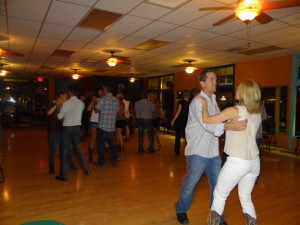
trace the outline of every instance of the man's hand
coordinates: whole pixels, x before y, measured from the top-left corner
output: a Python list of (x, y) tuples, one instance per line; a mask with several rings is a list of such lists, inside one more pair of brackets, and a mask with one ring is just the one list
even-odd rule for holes
[(246, 129), (248, 121), (249, 120), (246, 120), (238, 121), (239, 117), (237, 117), (235, 118), (228, 123), (225, 123), (224, 127), (224, 131), (225, 130), (242, 131)]

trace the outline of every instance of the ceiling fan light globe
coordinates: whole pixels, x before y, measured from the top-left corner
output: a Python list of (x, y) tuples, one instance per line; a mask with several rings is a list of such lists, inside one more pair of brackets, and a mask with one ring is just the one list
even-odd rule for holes
[(243, 21), (249, 20), (250, 21), (260, 14), (262, 6), (260, 0), (246, 0), (238, 2), (238, 4), (236, 10), (236, 17)]
[(135, 82), (135, 78), (132, 77), (128, 80), (132, 83)]
[(0, 76), (5, 76), (7, 72), (6, 70), (0, 70)]
[(189, 67), (186, 67), (185, 72), (186, 70), (186, 73), (190, 74), (194, 72), (195, 68), (191, 66), (187, 66)]
[(112, 67), (116, 66), (117, 62), (117, 59), (113, 57), (109, 57), (111, 58), (107, 59), (107, 61), (106, 61), (108, 65)]
[(75, 73), (72, 75), (73, 80), (74, 79), (75, 80), (79, 79), (79, 75)]

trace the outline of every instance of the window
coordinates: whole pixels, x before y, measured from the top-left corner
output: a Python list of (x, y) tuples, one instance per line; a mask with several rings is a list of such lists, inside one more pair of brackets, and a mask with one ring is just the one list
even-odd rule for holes
[(169, 89), (173, 87), (173, 75), (169, 75), (171, 76), (162, 76), (161, 79), (161, 87), (162, 91), (164, 89)]
[(297, 86), (296, 103), (296, 116), (295, 120), (296, 118), (295, 129), (295, 136), (300, 136), (300, 86)]
[(153, 79), (149, 79), (148, 82), (148, 89), (151, 90), (158, 90), (159, 88), (159, 78), (151, 78)]
[(279, 87), (261, 88), (262, 98), (262, 102), (264, 103), (267, 115), (268, 115), (268, 119), (274, 121), (276, 124), (276, 131), (278, 132), (282, 132), (282, 133), (286, 132), (286, 128), (287, 100), (287, 88), (288, 87), (284, 86), (283, 87)]
[(234, 66), (230, 65), (232, 66), (226, 66), (218, 68), (216, 68), (218, 76), (218, 84), (222, 86), (223, 85), (233, 85), (234, 79)]

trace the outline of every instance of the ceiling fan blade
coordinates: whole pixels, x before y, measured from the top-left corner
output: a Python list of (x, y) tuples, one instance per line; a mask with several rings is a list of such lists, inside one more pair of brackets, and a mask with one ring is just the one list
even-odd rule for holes
[(4, 48), (0, 49), (0, 55), (3, 54), (12, 55), (17, 56), (24, 57), (24, 54), (19, 53), (8, 50), (10, 49), (5, 49)]
[(278, 1), (268, 2), (264, 2), (262, 8), (264, 9), (262, 10), (278, 9), (283, 8), (296, 7), (300, 6), (300, 1), (298, 0), (285, 0), (283, 1)]
[(261, 12), (256, 18), (255, 16), (255, 20), (262, 24), (266, 24), (274, 20), (273, 19), (273, 18), (265, 13), (261, 11)]
[(216, 10), (233, 10), (236, 8), (232, 6), (227, 6), (229, 7), (207, 7), (199, 8), (199, 11)]
[(223, 19), (213, 24), (213, 26), (217, 26), (222, 24), (234, 18), (235, 18), (235, 13), (231, 15), (227, 17), (226, 17)]

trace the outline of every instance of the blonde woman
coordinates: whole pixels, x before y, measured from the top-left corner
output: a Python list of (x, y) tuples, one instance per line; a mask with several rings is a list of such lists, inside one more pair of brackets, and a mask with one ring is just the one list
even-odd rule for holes
[(251, 194), (257, 177), (260, 171), (259, 149), (256, 143), (256, 134), (261, 122), (260, 106), (261, 94), (260, 89), (257, 82), (247, 80), (238, 85), (236, 95), (236, 99), (239, 100), (239, 105), (227, 108), (218, 114), (211, 116), (208, 114), (206, 98), (200, 97), (203, 107), (202, 115), (204, 123), (217, 123), (232, 120), (239, 116), (241, 120), (248, 119), (247, 128), (243, 131), (226, 131), (225, 149), (224, 150), (228, 155), (227, 160), (220, 172), (214, 192), (214, 198), (208, 218), (207, 225), (219, 225), (220, 221), (220, 217), (223, 213), (226, 199), (235, 186), (238, 185), (239, 198), (246, 218), (246, 225), (256, 225), (257, 223), (255, 209), (251, 198)]

